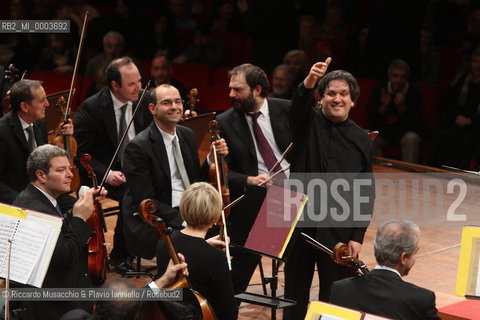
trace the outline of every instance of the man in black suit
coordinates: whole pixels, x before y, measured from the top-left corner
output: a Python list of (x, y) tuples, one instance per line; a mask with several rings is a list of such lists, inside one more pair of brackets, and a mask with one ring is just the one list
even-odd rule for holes
[[(109, 164), (112, 159), (119, 142), (135, 109), (141, 88), (141, 75), (130, 57), (122, 57), (111, 62), (106, 71), (108, 86), (83, 102), (75, 116), (75, 137), (78, 143), (78, 149), (77, 154), (89, 153), (92, 157), (91, 165), (99, 179), (103, 179)], [(115, 230), (113, 248), (110, 254), (111, 261), (118, 272), (123, 273), (133, 271), (127, 251), (123, 234), (123, 217), (119, 213)], [(126, 191), (126, 181), (120, 160), (123, 151), (121, 147), (119, 156), (107, 176), (105, 186), (109, 193), (109, 197), (121, 203), (122, 198)], [(145, 105), (141, 105), (128, 132), (126, 140), (123, 146), (137, 134), (148, 126), (151, 121), (151, 117)], [(92, 185), (83, 168), (80, 172), (82, 176), (82, 184)]]
[[(48, 143), (46, 126), (43, 118), (45, 117), (45, 108), (49, 106), (44, 89), (39, 81), (25, 79), (17, 82), (12, 86), (10, 94), (11, 110), (7, 115), (0, 119), (0, 202), (11, 204), (17, 196), (27, 185), (29, 180), (27, 176), (26, 165), (29, 154), (36, 147)], [(61, 134), (73, 135), (73, 126), (70, 121), (69, 123), (62, 125)]]
[[(274, 162), (279, 160), (291, 141), (288, 118), (290, 102), (286, 100), (271, 98), (266, 98), (269, 91), (268, 78), (263, 70), (251, 64), (243, 64), (230, 71), (230, 96), (234, 106), (217, 117), (222, 137), (226, 140), (229, 150), (229, 155), (227, 159), (229, 167), (229, 177), (228, 181), (232, 201), (244, 194), (247, 187), (261, 185), (271, 176), (270, 171), (275, 172), (285, 168), (288, 177), (288, 162), (284, 160), (272, 169)], [(248, 203), (241, 202), (232, 208), (230, 219), (231, 225), (230, 237), (233, 243), (243, 246), (259, 208), (248, 207)], [(236, 252), (232, 261), (232, 275), (235, 293), (244, 292), (259, 261), (260, 257), (246, 252)], [(248, 224), (245, 211), (255, 211), (248, 214), (251, 220)], [(274, 157), (267, 156), (268, 152), (273, 152)], [(261, 146), (256, 139), (262, 139)], [(266, 139), (268, 146), (264, 144)]]
[(331, 291), (330, 302), (342, 306), (394, 319), (416, 320), (427, 319), (440, 319), (437, 314), (434, 292), (404, 281), (400, 278), (407, 275), (415, 263), (416, 258), (419, 248), (419, 228), (414, 224), (407, 221), (387, 221), (378, 228), (374, 245), (374, 252), (378, 265), (373, 270), (362, 277), (353, 277), (334, 282)]
[[(290, 241), (285, 269), (285, 298), (295, 300), (298, 304), (284, 310), (283, 320), (304, 319), (309, 301), (311, 285), (316, 268), (320, 282), (318, 300), (329, 301), (331, 283), (335, 281), (353, 275), (353, 270), (335, 263), (328, 255), (314, 248), (299, 237), (300, 232), (306, 233), (327, 247), (332, 249), (340, 241), (347, 245), (349, 254), (356, 257), (361, 250), (364, 237), (373, 209), (374, 192), (372, 171), (373, 163), (373, 144), (366, 132), (349, 119), (349, 114), (358, 99), (360, 91), (356, 80), (351, 73), (341, 70), (337, 70), (326, 73), (331, 57), (324, 62), (317, 62), (312, 66), (308, 75), (299, 85), (293, 97), (290, 116), (293, 144), (290, 181), (293, 186), (299, 180), (309, 198), (302, 217)], [(318, 91), (320, 109), (311, 99), (315, 86)], [(325, 188), (318, 188), (320, 180), (324, 183)], [(342, 184), (341, 188), (334, 187), (336, 182)]]
[[(92, 189), (78, 199), (72, 207), (68, 208), (57, 202), (58, 197), (70, 191), (70, 185), (73, 176), (65, 150), (51, 145), (47, 144), (37, 148), (31, 153), (27, 163), (27, 171), (30, 182), (24, 190), (19, 194), (13, 203), (14, 205), (62, 217), (63, 221), (61, 232), (57, 241), (48, 270), (42, 285), (43, 288), (87, 288), (92, 286), (88, 274), (87, 256), (88, 258), (87, 242), (91, 234), (91, 230), (86, 221), (93, 211), (93, 200)], [(70, 301), (61, 302), (57, 301), (41, 301), (27, 304), (27, 319), (58, 319), (66, 312), (75, 308), (81, 307), (89, 311), (91, 305), (78, 303)]]
[[(178, 210), (179, 201), (184, 190), (192, 183), (207, 178), (207, 165), (209, 160), (211, 164), (213, 155), (211, 151), (201, 170), (197, 150), (195, 135), (191, 129), (177, 125), (183, 114), (183, 102), (178, 90), (169, 84), (162, 84), (152, 91), (154, 100), (149, 105), (149, 109), (155, 121), (146, 129), (137, 135), (126, 147), (123, 159), (125, 173), (127, 178), (128, 189), (123, 201), (123, 212), (125, 220), (125, 230), (129, 252), (142, 257), (151, 258), (156, 254), (156, 236), (152, 228), (140, 220), (141, 219), (133, 214), (137, 212), (140, 202), (147, 198), (154, 199), (157, 205), (156, 214), (164, 220), (167, 225), (179, 229), (183, 228), (183, 221), (179, 215)], [(229, 154), (224, 139), (214, 141), (218, 154), (223, 155)]]

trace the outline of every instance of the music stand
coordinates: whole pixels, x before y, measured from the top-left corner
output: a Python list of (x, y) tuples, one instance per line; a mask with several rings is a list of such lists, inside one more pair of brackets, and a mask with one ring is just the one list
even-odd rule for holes
[(211, 140), (209, 133), (208, 135), (209, 124), (211, 120), (214, 120), (216, 113), (212, 112), (210, 113), (201, 114), (190, 118), (182, 119), (179, 124), (183, 126), (187, 127), (193, 130), (195, 134), (197, 146), (199, 151), (199, 159), (202, 164), (210, 149)]
[[(276, 292), (278, 285), (278, 270), (281, 261), (284, 261), (284, 254), (288, 243), (297, 223), (307, 199), (306, 195), (276, 186), (272, 186), (262, 193), (256, 192), (246, 192), (245, 199), (241, 202), (251, 203), (259, 200), (259, 196), (265, 195), (261, 201), (261, 206), (250, 230), (243, 248), (255, 254), (267, 257), (272, 259), (272, 275), (266, 278), (263, 273), (263, 269), (260, 262), (260, 270), (262, 278), (262, 284), (264, 291), (264, 295), (246, 292), (234, 296), (240, 301), (265, 306), (271, 308), (271, 318), (276, 320), (276, 310), (288, 307), (295, 305), (295, 301), (287, 299), (282, 299), (277, 297)], [(266, 284), (270, 284), (271, 296), (266, 295)]]

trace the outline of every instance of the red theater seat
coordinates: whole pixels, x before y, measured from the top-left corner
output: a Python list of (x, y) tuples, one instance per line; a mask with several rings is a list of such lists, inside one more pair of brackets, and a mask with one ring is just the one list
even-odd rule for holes
[(229, 91), (228, 87), (220, 86), (207, 86), (198, 88), (199, 90), (197, 109), (201, 111), (224, 111), (231, 107), (231, 101), (229, 97)]
[(180, 64), (172, 63), (173, 72), (172, 77), (176, 79), (184, 84), (189, 88), (205, 86), (209, 84), (211, 73), (213, 68), (208, 65), (186, 64)]

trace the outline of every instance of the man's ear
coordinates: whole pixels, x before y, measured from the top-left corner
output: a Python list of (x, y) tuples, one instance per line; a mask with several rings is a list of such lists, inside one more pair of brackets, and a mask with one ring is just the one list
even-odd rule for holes
[(29, 103), (24, 101), (20, 103), (20, 108), (19, 108), (22, 112), (26, 113), (30, 110), (28, 109)]
[(120, 87), (118, 83), (116, 81), (112, 80), (110, 83), (110, 84), (112, 91), (115, 90), (113, 91), (118, 91)]
[(259, 85), (258, 85), (253, 89), (254, 95), (254, 97), (260, 96), (262, 92), (262, 87)]
[(403, 267), (406, 263), (407, 258), (408, 258), (406, 253), (404, 252), (403, 251), (399, 258), (399, 262)]
[(35, 174), (37, 181), (38, 181), (42, 184), (44, 184), (45, 183), (47, 174), (43, 171), (39, 169), (38, 168), (35, 172)]
[(154, 115), (156, 114), (156, 109), (154, 104), (153, 103), (149, 103), (148, 107), (151, 114)]

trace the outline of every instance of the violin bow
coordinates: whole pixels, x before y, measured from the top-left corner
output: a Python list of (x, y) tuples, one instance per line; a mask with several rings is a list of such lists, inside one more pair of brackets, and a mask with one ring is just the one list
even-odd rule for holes
[[(286, 156), (290, 151), (294, 143), (290, 143), (286, 149), (281, 156), (281, 157), (270, 170), (269, 175), (274, 169), (276, 167), (284, 160)], [(289, 165), (284, 168), (282, 168), (269, 177), (269, 178), (258, 185), (259, 186), (263, 186), (270, 182), (271, 181), (279, 174), (286, 171), (287, 169), (288, 171), (290, 167)], [(225, 210), (235, 205), (242, 200), (245, 196), (245, 193), (234, 200), (224, 207), (224, 211)]]
[(108, 174), (114, 163), (114, 162), (118, 155), (118, 153), (127, 135), (132, 123), (135, 118), (135, 116), (140, 108), (141, 104), (142, 103), (145, 96), (148, 91), (147, 89), (150, 85), (151, 80), (149, 80), (144, 90), (137, 103), (137, 105), (127, 126), (125, 130), (122, 135), (114, 154), (110, 162), (99, 186), (100, 191), (101, 190), (108, 176)]
[[(259, 184), (258, 186), (263, 186), (274, 179), (277, 175), (283, 172), (284, 172), (290, 168), (290, 166), (286, 166), (288, 167), (283, 168), (272, 175), (266, 180)], [(233, 201), (232, 201), (227, 205), (224, 208), (224, 210), (230, 208), (235, 205), (242, 200), (245, 196), (245, 194), (244, 194), (240, 196)]]
[[(220, 197), (222, 197), (222, 193), (220, 179), (220, 175), (218, 162), (218, 158), (215, 144), (212, 144), (213, 150), (215, 167), (216, 173), (217, 183), (217, 187)], [(227, 204), (221, 211), (221, 215), (223, 226), (223, 232), (225, 239), (226, 242), (228, 238), (228, 237), (226, 221), (225, 213), (225, 209), (229, 206)], [(225, 247), (225, 251), (227, 259), (228, 266), (230, 271), (232, 270), (231, 263), (231, 257), (229, 248), (229, 244), (227, 243)]]
[(74, 86), (78, 69), (80, 58), (81, 53), (84, 41), (85, 35), (86, 26), (89, 12), (87, 10), (85, 13), (82, 29), (78, 48), (77, 53), (74, 69), (70, 86), (69, 95), (68, 94), (66, 109), (64, 115), (64, 120), (65, 124), (68, 120), (68, 117), (70, 113), (71, 107), (71, 100), (74, 94)]

